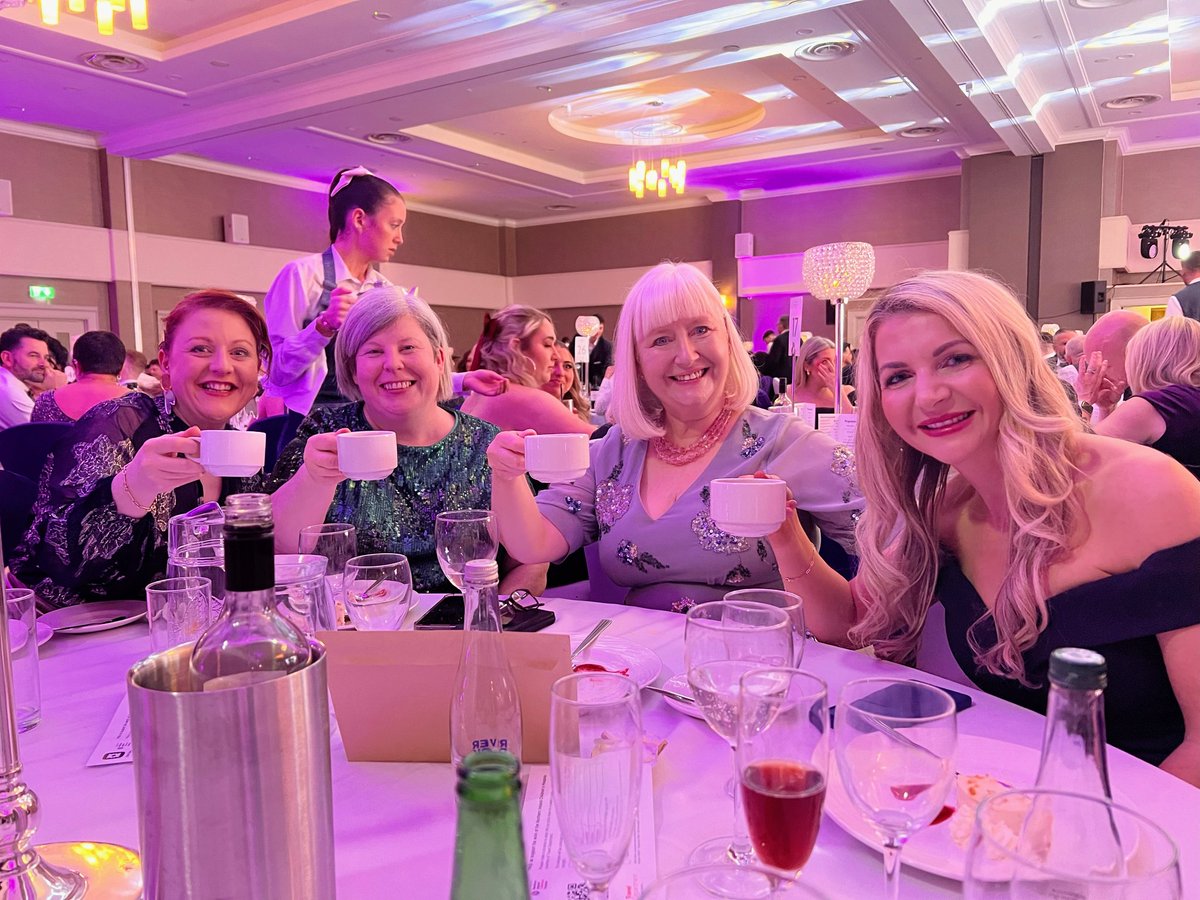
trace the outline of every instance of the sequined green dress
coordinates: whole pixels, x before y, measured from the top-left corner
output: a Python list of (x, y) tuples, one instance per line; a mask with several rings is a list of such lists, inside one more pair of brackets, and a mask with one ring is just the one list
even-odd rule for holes
[[(353, 524), (357, 530), (357, 553), (402, 552), (409, 560), (417, 590), (430, 592), (454, 590), (444, 578), (436, 557), (434, 523), (437, 513), (449, 510), (491, 508), (491, 474), (485, 450), (499, 430), (495, 426), (469, 415), (448, 408), (456, 423), (445, 438), (427, 447), (398, 446), (399, 464), (390, 477), (377, 481), (345, 480), (339, 484), (324, 521)], [(301, 424), (294, 439), (284, 449), (272, 474), (272, 486), (280, 486), (293, 476), (302, 463), (305, 444), (315, 434), (347, 428), (353, 431), (373, 430), (365, 416), (362, 402), (318, 408)]]

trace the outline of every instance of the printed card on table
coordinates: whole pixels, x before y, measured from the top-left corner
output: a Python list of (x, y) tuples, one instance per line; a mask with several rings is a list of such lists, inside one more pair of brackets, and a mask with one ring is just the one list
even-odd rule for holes
[(102, 766), (124, 763), (129, 763), (133, 761), (132, 739), (127, 694), (122, 699), (103, 735), (86, 763), (87, 767)]

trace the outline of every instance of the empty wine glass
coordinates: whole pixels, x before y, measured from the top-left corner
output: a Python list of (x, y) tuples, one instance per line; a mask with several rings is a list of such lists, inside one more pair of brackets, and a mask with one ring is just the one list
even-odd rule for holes
[(490, 511), (470, 509), (438, 513), (435, 520), (435, 539), (437, 556), (441, 567), (448, 580), (461, 591), (463, 586), (462, 571), (466, 562), (475, 559), (496, 559), (499, 545), (494, 517)]
[(348, 561), (345, 574), (346, 609), (356, 630), (398, 630), (410, 605), (413, 588), (412, 576), (407, 558), (403, 554), (389, 553), (374, 553), (355, 557)]
[(833, 736), (839, 774), (849, 799), (874, 828), (883, 842), (886, 892), (891, 900), (898, 898), (901, 847), (914, 833), (929, 824), (941, 810), (954, 776), (953, 760), (957, 737), (954, 701), (944, 690), (919, 682), (887, 678), (869, 678), (848, 682), (840, 691)]
[(793, 640), (795, 652), (794, 666), (800, 666), (806, 643), (806, 628), (802, 598), (796, 594), (788, 591), (771, 589), (752, 588), (734, 591), (725, 594), (724, 600), (764, 603), (784, 610), (791, 620), (793, 628)]
[[(723, 600), (694, 606), (687, 614), (684, 636), (685, 666), (688, 681), (698, 705), (710, 727), (728, 742), (732, 753), (737, 737), (740, 678), (752, 669), (787, 666), (793, 658), (792, 625), (788, 616), (782, 609), (758, 603)], [(740, 811), (740, 792), (734, 790), (734, 835), (708, 841), (697, 848), (688, 860), (693, 865), (733, 861), (740, 865), (750, 862), (753, 856)], [(737, 778), (736, 759), (733, 773)]]
[[(967, 856), (963, 895), (970, 900), (1015, 900), (1019, 898), (1050, 897), (1077, 900), (1176, 900), (1183, 896), (1177, 845), (1165, 831), (1142, 815), (1103, 798), (1042, 789), (1008, 791), (986, 799), (977, 809)], [(1089, 841), (1087, 835), (1104, 832), (1106, 841)]]
[(353, 525), (342, 523), (328, 523), (308, 526), (301, 529), (298, 540), (298, 553), (324, 556), (328, 561), (326, 576), (335, 607), (335, 627), (340, 627), (346, 620), (344, 589), (345, 568), (348, 561), (357, 555), (356, 529)]
[(564, 846), (580, 875), (588, 882), (592, 900), (608, 900), (610, 883), (625, 858), (633, 832), (640, 790), (643, 757), (640, 694), (637, 684), (627, 677), (612, 673), (582, 673), (565, 676), (554, 683), (551, 694), (550, 741), (550, 766), (553, 800)]
[(754, 669), (741, 677), (736, 755), (742, 802), (751, 843), (759, 861), (774, 868), (795, 874), (808, 862), (816, 842), (826, 790), (828, 746), (825, 737), (828, 729), (827, 686), (821, 679), (792, 668)]
[(693, 866), (673, 873), (656, 881), (642, 893), (641, 900), (711, 900), (718, 898), (733, 900), (823, 900), (827, 895), (780, 872), (750, 865), (734, 867), (727, 865)]

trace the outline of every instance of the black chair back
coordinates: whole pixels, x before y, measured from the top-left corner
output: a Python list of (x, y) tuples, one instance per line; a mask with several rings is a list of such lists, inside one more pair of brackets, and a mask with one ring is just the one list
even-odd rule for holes
[(256, 421), (250, 425), (248, 430), (264, 432), (266, 436), (266, 449), (264, 471), (269, 474), (273, 469), (283, 449), (294, 437), (304, 417), (295, 411), (289, 410), (284, 414), (267, 417)]
[(22, 476), (37, 484), (44, 462), (59, 440), (74, 428), (74, 423), (40, 422), (15, 425), (0, 431), (0, 465), (5, 470)]
[(32, 520), (32, 510), (36, 496), (36, 486), (34, 482), (11, 471), (0, 471), (0, 542), (6, 563), (22, 539)]

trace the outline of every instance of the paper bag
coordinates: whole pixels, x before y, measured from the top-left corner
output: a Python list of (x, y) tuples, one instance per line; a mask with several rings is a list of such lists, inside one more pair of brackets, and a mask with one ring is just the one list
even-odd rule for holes
[[(367, 632), (319, 632), (317, 638), (327, 646), (328, 683), (345, 750), (349, 761), (449, 762), (449, 720), (451, 696), (461, 653), (462, 631), (427, 631)], [(569, 635), (544, 633), (505, 633), (502, 638), (517, 681), (522, 713), (522, 762), (548, 763), (550, 688), (556, 680), (571, 672)]]

